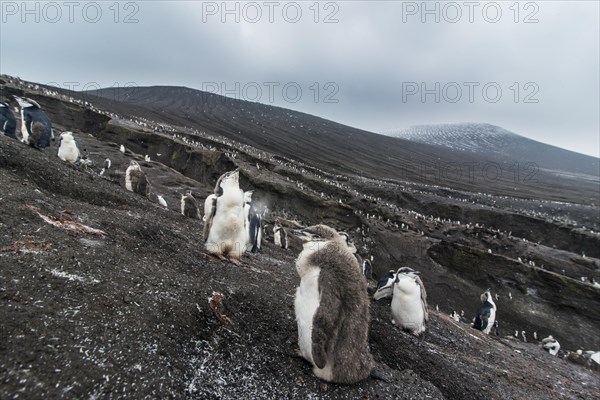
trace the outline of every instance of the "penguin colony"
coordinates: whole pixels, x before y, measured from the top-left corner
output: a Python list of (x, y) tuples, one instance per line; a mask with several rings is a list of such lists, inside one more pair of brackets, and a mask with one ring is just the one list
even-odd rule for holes
[[(293, 232), (303, 243), (303, 248), (296, 261), (296, 269), (300, 277), (294, 303), (298, 330), (298, 342), (301, 356), (313, 365), (313, 373), (324, 381), (349, 384), (365, 379), (372, 373), (373, 359), (368, 349), (368, 333), (370, 317), (367, 282), (372, 276), (372, 259), (362, 260), (348, 234), (323, 225), (318, 225)], [(239, 170), (224, 173), (218, 180), (213, 193), (206, 198), (204, 206), (204, 236), (206, 251), (221, 258), (229, 257), (237, 261), (246, 250), (255, 253), (260, 251), (264, 228), (262, 220), (266, 211), (258, 209), (252, 202), (253, 191), (243, 192), (239, 186)], [(428, 319), (427, 295), (418, 271), (408, 267), (401, 267), (397, 271), (391, 270), (379, 279), (373, 298), (377, 300), (391, 297), (392, 323), (417, 336), (425, 332)], [(38, 103), (31, 99), (15, 97), (20, 107), (22, 141), (37, 149), (48, 147), (53, 138), (52, 123)], [(477, 312), (472, 326), (488, 335), (494, 327), (497, 333), (496, 307), (489, 289), (481, 295), (481, 306)], [(137, 161), (132, 160), (125, 174), (125, 189), (149, 197), (152, 187)], [(60, 134), (57, 156), (63, 161), (74, 164), (83, 159), (71, 131)], [(0, 102), (0, 134), (16, 139), (16, 119), (8, 104)], [(180, 209), (182, 215), (195, 219), (199, 218), (199, 206), (192, 192), (181, 195)], [(286, 231), (280, 221), (276, 221), (272, 231), (275, 245), (287, 250), (289, 242)], [(558, 341), (551, 336), (542, 340), (542, 347), (552, 355), (557, 355), (560, 348)], [(99, 176), (111, 167), (111, 159), (106, 159)], [(157, 200), (164, 208), (168, 207), (163, 196), (158, 195)], [(455, 321), (461, 321), (457, 312), (450, 314)], [(121, 144), (120, 150), (124, 155), (127, 149)], [(526, 342), (526, 333), (522, 330), (521, 335)], [(145, 161), (150, 163), (150, 157), (146, 154)]]

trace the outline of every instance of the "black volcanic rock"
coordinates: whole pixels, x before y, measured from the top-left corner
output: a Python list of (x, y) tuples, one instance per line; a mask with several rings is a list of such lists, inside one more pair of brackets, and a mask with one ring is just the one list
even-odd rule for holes
[[(237, 106), (220, 110), (207, 125), (223, 124), (221, 136), (187, 117), (103, 98), (81, 100), (6, 79), (0, 93), (17, 90), (39, 101), (59, 128), (73, 130), (79, 147), (86, 149), (93, 166), (75, 167), (58, 160), (55, 146), (42, 152), (0, 136), (0, 336), (1, 398), (123, 397), (134, 398), (338, 398), (529, 399), (593, 398), (600, 389), (597, 372), (544, 352), (531, 334), (556, 336), (565, 350), (597, 350), (599, 289), (590, 280), (600, 281), (600, 262), (593, 250), (600, 248), (598, 207), (587, 203), (595, 194), (579, 182), (547, 181), (519, 191), (535, 198), (490, 195), (492, 191), (515, 190), (509, 186), (455, 182), (445, 187), (393, 179), (377, 162), (361, 175), (348, 172), (357, 165), (345, 165), (345, 152), (370, 154), (371, 133), (361, 138), (366, 143), (356, 148), (335, 142), (347, 128), (304, 115), (312, 130), (329, 123), (337, 129), (332, 136), (324, 130), (304, 138), (317, 154), (297, 154), (285, 145), (295, 130), (278, 139), (268, 123), (235, 142), (227, 118), (244, 114)], [(179, 215), (179, 195), (191, 189), (201, 204), (221, 172), (238, 167), (243, 190), (255, 189), (255, 197), (270, 210), (265, 220), (271, 227), (276, 218), (284, 219), (287, 227), (323, 222), (348, 232), (362, 256), (373, 256), (374, 276), (405, 265), (420, 270), (428, 294), (430, 321), (427, 334), (419, 339), (400, 331), (391, 324), (389, 301), (372, 302), (369, 345), (379, 368), (388, 375), (390, 382), (370, 380), (352, 386), (324, 385), (312, 375), (310, 366), (296, 356), (297, 331), (292, 302), (298, 279), (294, 264), (301, 245), (293, 240), (287, 252), (266, 241), (261, 254), (242, 256), (242, 267), (208, 258), (202, 248), (202, 222)], [(497, 294), (501, 337), (485, 336), (469, 327), (469, 320), (479, 304), (479, 294), (489, 286)], [(168, 209), (123, 189), (125, 169), (132, 159), (139, 161), (155, 191), (167, 199)], [(273, 152), (247, 145), (251, 141), (283, 140)], [(208, 304), (214, 292), (222, 293), (221, 319)], [(101, 178), (98, 173), (105, 157), (114, 164)], [(527, 330), (528, 343), (512, 338), (515, 330)], [(465, 319), (457, 324), (446, 315), (465, 310)], [(80, 227), (70, 231), (47, 221)], [(99, 229), (104, 233), (86, 233), (81, 226)], [(444, 150), (436, 154), (451, 159), (455, 153)], [(361, 163), (376, 162), (375, 152)], [(326, 143), (316, 150), (316, 138)], [(547, 198), (572, 199), (558, 203)], [(435, 153), (437, 147), (421, 145)]]

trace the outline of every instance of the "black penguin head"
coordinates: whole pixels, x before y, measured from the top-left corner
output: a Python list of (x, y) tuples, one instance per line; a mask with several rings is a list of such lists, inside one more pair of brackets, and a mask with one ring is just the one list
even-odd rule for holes
[(304, 242), (323, 242), (332, 240), (339, 237), (338, 233), (333, 229), (325, 225), (319, 224), (321, 225), (316, 225), (300, 230), (293, 230), (292, 233), (296, 236), (300, 238)]
[(376, 291), (373, 296), (374, 300), (378, 300), (387, 297), (391, 297), (393, 294), (393, 286), (396, 279), (396, 273), (394, 270), (390, 270), (379, 279), (378, 282)]

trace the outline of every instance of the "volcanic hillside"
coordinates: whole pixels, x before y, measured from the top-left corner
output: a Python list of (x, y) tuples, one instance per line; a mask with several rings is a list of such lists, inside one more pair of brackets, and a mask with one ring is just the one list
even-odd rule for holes
[[(443, 186), (392, 174), (396, 165), (417, 157), (441, 157), (445, 161), (460, 160), (459, 151), (375, 135), (295, 112), (256, 104), (231, 102), (183, 117), (148, 104), (133, 104), (82, 94), (76, 95), (2, 76), (0, 97), (15, 107), (14, 94), (37, 100), (52, 119), (57, 134), (68, 129), (93, 165), (84, 168), (67, 165), (56, 157), (56, 144), (42, 152), (0, 136), (0, 222), (1, 326), (0, 365), (3, 375), (0, 398), (163, 398), (336, 398), (537, 399), (592, 398), (600, 391), (598, 371), (563, 360), (568, 351), (600, 349), (600, 287), (600, 228), (598, 195), (587, 180), (541, 180), (534, 185), (504, 181), (444, 181)], [(354, 386), (324, 385), (313, 376), (309, 366), (295, 356), (297, 334), (293, 308), (294, 291), (299, 280), (293, 264), (301, 245), (293, 239), (288, 250), (275, 247), (267, 236), (262, 254), (243, 256), (241, 267), (207, 258), (202, 252), (202, 222), (179, 214), (180, 194), (192, 189), (201, 204), (221, 174), (239, 167), (242, 189), (255, 191), (255, 200), (269, 208), (265, 222), (270, 228), (277, 217), (289, 228), (321, 222), (348, 232), (362, 257), (373, 257), (375, 278), (404, 264), (420, 271), (427, 290), (431, 316), (428, 334), (419, 339), (398, 331), (390, 322), (389, 301), (373, 302), (369, 344), (379, 367), (388, 375), (390, 382), (368, 380)], [(498, 306), (499, 336), (485, 336), (469, 327), (483, 289), (491, 288)], [(123, 189), (124, 172), (131, 159), (138, 161), (152, 182), (153, 193), (148, 200)], [(539, 347), (539, 338), (552, 334), (563, 345), (559, 357), (552, 357)], [(104, 158), (111, 158), (113, 166), (100, 177)], [(446, 316), (452, 311), (465, 312), (459, 323)], [(385, 160), (384, 149), (393, 146), (397, 158)], [(157, 194), (167, 199), (167, 210), (155, 203)], [(512, 335), (525, 330), (527, 342)], [(183, 88), (158, 88), (161, 94)], [(297, 117), (296, 129), (286, 125)], [(243, 125), (253, 119), (263, 125)]]
[(558, 175), (568, 174), (585, 178), (581, 175), (589, 175), (591, 180), (597, 177), (600, 170), (600, 164), (598, 158), (588, 156), (563, 149), (520, 136), (497, 126), (486, 124), (475, 124), (464, 123), (460, 124), (423, 125), (400, 131), (387, 133), (392, 136), (420, 143), (433, 144), (490, 157), (512, 160), (523, 165), (528, 163), (537, 165), (541, 169), (553, 171)]

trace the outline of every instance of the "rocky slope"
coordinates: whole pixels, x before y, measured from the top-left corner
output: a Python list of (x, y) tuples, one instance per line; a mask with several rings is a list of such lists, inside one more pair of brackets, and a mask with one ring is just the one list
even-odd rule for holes
[(464, 123), (460, 124), (422, 125), (399, 131), (388, 133), (389, 135), (419, 143), (433, 144), (462, 151), (466, 153), (472, 153), (490, 157), (500, 157), (523, 165), (530, 164), (530, 173), (535, 165), (542, 169), (577, 175), (587, 175), (591, 178), (598, 176), (600, 165), (598, 158), (584, 155), (539, 142), (516, 134), (500, 127), (488, 124)]
[[(597, 205), (518, 199), (426, 184), (344, 174), (224, 137), (152, 120), (132, 114), (128, 117), (17, 82), (3, 86), (2, 94), (19, 92), (35, 98), (47, 109), (58, 130), (73, 129), (79, 146), (96, 165), (84, 171), (60, 162), (53, 147), (41, 152), (0, 137), (0, 181), (2, 189), (0, 216), (1, 331), (0, 364), (3, 374), (1, 398), (114, 398), (118, 397), (233, 398), (359, 398), (537, 399), (592, 398), (600, 391), (598, 372), (547, 355), (532, 337), (534, 330), (542, 337), (552, 333), (566, 350), (600, 348), (598, 340), (600, 291), (588, 279), (599, 279)], [(373, 255), (376, 275), (405, 264), (421, 271), (427, 288), (432, 316), (428, 335), (418, 340), (397, 330), (390, 323), (389, 302), (373, 303), (370, 345), (378, 365), (390, 376), (390, 383), (369, 380), (355, 386), (324, 385), (312, 376), (309, 366), (294, 355), (297, 341), (292, 299), (298, 278), (293, 265), (300, 246), (294, 241), (286, 252), (267, 243), (261, 255), (243, 257), (243, 267), (209, 260), (201, 252), (202, 221), (186, 219), (178, 213), (179, 194), (191, 188), (202, 200), (222, 172), (241, 167), (243, 189), (256, 189), (257, 200), (269, 206), (268, 225), (278, 216), (305, 224), (324, 222), (349, 232), (363, 256)], [(498, 297), (500, 336), (485, 337), (466, 324), (477, 307), (479, 293), (489, 286)], [(149, 176), (156, 193), (166, 197), (169, 209), (123, 190), (123, 173), (130, 159), (137, 159)], [(446, 316), (451, 311), (465, 310), (465, 320), (457, 324)], [(223, 293), (222, 304), (213, 310), (208, 302), (215, 292)], [(102, 178), (97, 173), (106, 156), (114, 165)], [(526, 330), (528, 342), (511, 337), (515, 330)], [(41, 216), (54, 217), (63, 227), (48, 224)], [(87, 231), (75, 222), (104, 232)], [(118, 150), (122, 143), (127, 149), (125, 155)], [(121, 110), (135, 110), (126, 104)]]

